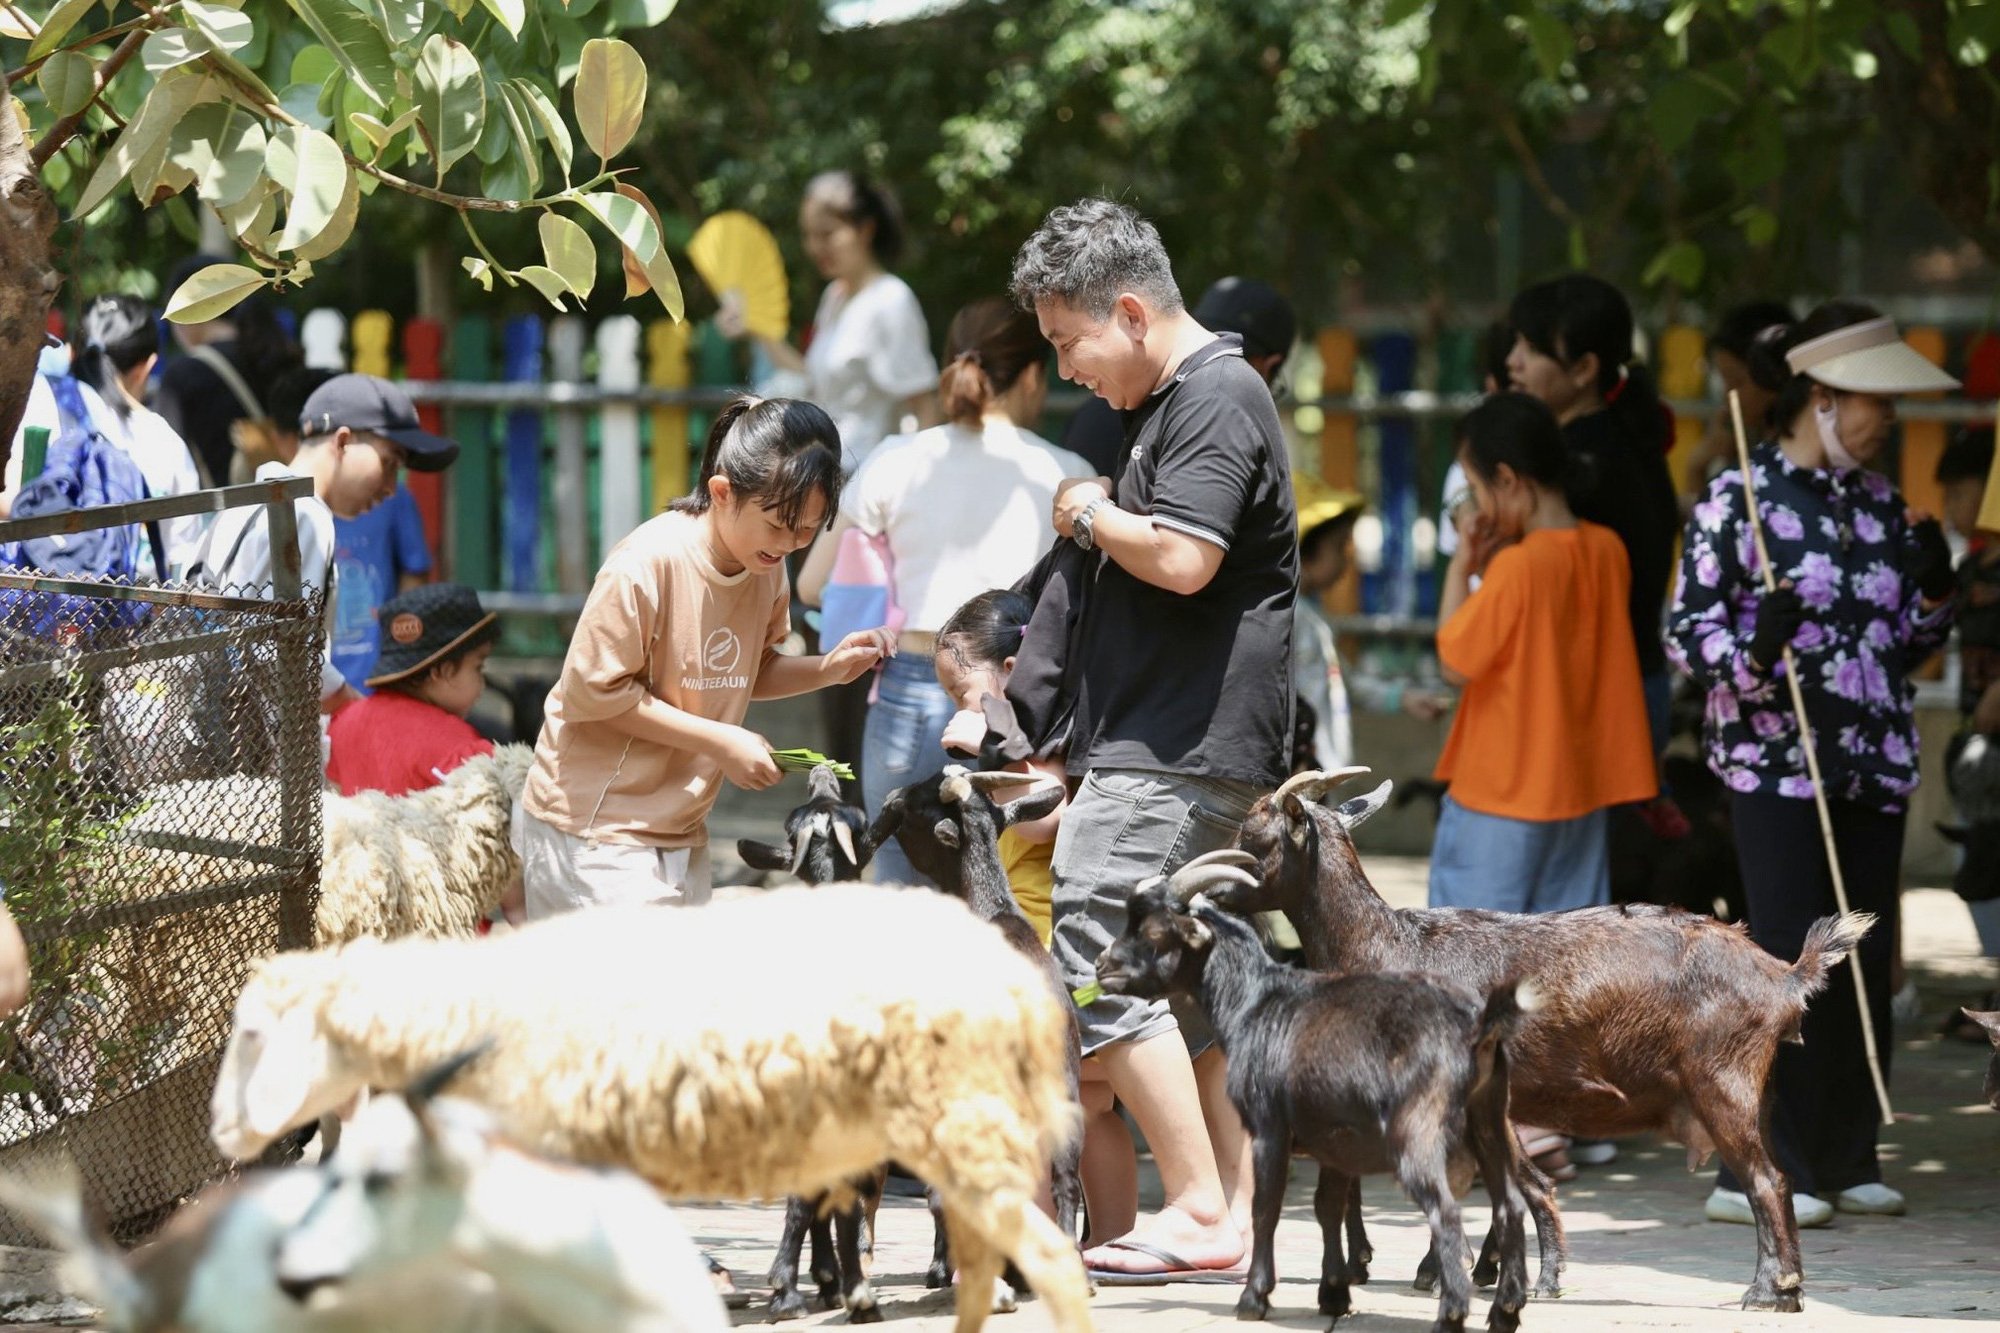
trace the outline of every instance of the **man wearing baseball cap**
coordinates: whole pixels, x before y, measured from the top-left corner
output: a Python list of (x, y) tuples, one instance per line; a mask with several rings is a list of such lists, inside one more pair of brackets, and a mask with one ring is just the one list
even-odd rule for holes
[[(329, 621), (337, 592), (333, 577), (335, 545), (334, 517), (353, 518), (380, 504), (394, 492), (401, 469), (441, 471), (458, 457), (458, 443), (423, 431), (412, 401), (397, 385), (372, 375), (342, 374), (327, 381), (308, 397), (301, 411), (299, 449), (290, 463), (270, 462), (257, 468), (257, 481), (303, 476), (314, 481), (313, 496), (295, 502), (302, 584), (324, 590)], [(213, 526), (192, 576), (212, 586), (255, 596), (272, 596), (273, 560), (262, 509), (248, 507), (224, 512)], [(331, 713), (359, 697), (322, 650), (321, 711)]]

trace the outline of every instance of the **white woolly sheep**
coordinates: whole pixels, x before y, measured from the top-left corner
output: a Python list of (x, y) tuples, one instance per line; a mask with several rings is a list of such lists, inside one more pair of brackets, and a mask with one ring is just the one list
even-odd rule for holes
[[(1065, 1333), (1089, 1329), (1086, 1280), (1074, 1247), (1033, 1202), (1050, 1158), (1079, 1128), (1065, 1073), (1069, 1017), (1036, 967), (957, 903), (925, 891), (841, 885), (771, 892), (686, 912), (609, 909), (566, 915), (490, 940), (359, 941), (338, 949), (274, 956), (257, 965), (241, 997), (213, 1099), (213, 1139), (226, 1156), (247, 1157), (366, 1086), (396, 1086), (454, 1051), (491, 1039), (492, 1051), (465, 1071), (455, 1090), (494, 1109), (512, 1135), (534, 1150), (633, 1169), (671, 1199), (762, 1198), (851, 1192), (847, 1183), (886, 1159), (899, 1160), (939, 1192), (960, 1264), (958, 1330), (970, 1333), (985, 1322), (1002, 1260), (1013, 1259)], [(892, 967), (827, 974), (826, 957), (862, 957), (886, 938), (927, 941)], [(797, 1003), (797, 978), (815, 976), (814, 1005)]]

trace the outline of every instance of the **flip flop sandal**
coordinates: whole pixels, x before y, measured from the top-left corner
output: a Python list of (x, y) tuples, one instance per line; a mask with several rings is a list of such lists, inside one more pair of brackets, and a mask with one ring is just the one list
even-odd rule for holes
[(730, 1270), (710, 1254), (703, 1252), (702, 1257), (711, 1275), (723, 1278), (723, 1284), (718, 1284), (717, 1293), (726, 1309), (737, 1310), (748, 1308), (752, 1294), (738, 1288)]
[(1093, 1282), (1106, 1286), (1155, 1286), (1176, 1283), (1219, 1285), (1240, 1285), (1246, 1280), (1247, 1270), (1241, 1266), (1225, 1269), (1200, 1268), (1169, 1251), (1146, 1243), (1130, 1240), (1115, 1240), (1098, 1247), (1142, 1254), (1157, 1260), (1165, 1267), (1161, 1269), (1143, 1272), (1129, 1272), (1091, 1268), (1087, 1274)]

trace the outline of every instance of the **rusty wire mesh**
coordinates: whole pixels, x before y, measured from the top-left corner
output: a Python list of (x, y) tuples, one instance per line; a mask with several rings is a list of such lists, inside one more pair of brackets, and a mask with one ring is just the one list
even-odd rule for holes
[[(92, 1203), (121, 1239), (143, 1234), (186, 1193), (228, 1170), (207, 1140), (208, 1098), (247, 961), (278, 948), (309, 944), (319, 859), (318, 593), (280, 602), (263, 589), (202, 590), (151, 585), (135, 599), (127, 587), (0, 575), (0, 886), (29, 943), (33, 982), (27, 1005), (0, 1028), (0, 1172), (53, 1150), (76, 1161)], [(0, 1212), (0, 1243), (37, 1244), (34, 1235)]]

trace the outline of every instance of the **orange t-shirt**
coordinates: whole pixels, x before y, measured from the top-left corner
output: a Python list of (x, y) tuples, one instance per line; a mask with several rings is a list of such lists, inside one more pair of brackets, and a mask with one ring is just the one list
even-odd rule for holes
[(1609, 528), (1580, 520), (1573, 529), (1538, 529), (1493, 557), (1478, 587), (1438, 631), (1439, 660), (1468, 680), (1454, 724), (1434, 776), (1449, 782), (1452, 799), (1471, 811), (1523, 820), (1550, 821), (1575, 818), (1606, 806), (1652, 798), (1658, 787), (1628, 608), (1629, 566), (1621, 541)]

